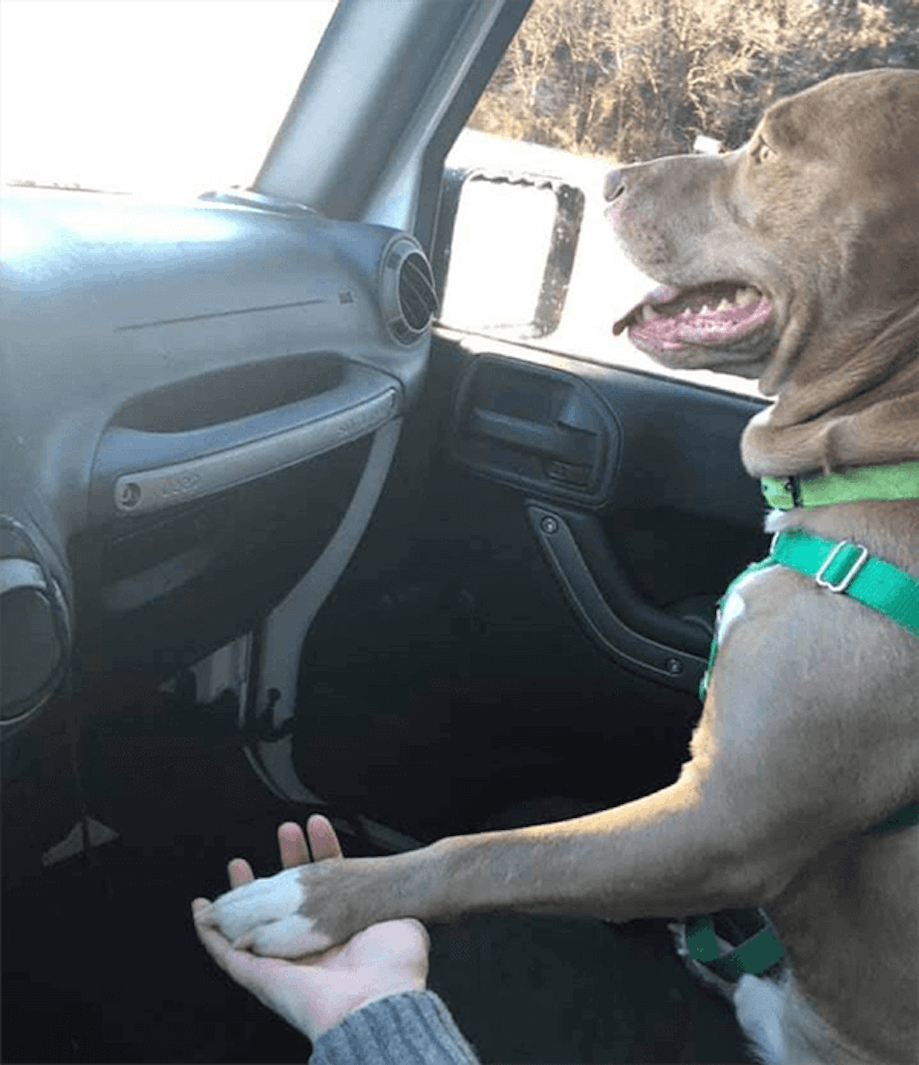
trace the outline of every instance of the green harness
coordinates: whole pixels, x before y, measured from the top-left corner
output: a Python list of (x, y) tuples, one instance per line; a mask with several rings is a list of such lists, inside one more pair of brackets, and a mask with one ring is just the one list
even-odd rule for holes
[[(796, 528), (774, 535), (768, 558), (751, 565), (733, 581), (719, 603), (720, 609), (736, 585), (750, 574), (780, 564), (813, 578), (818, 586), (833, 594), (843, 594), (885, 615), (919, 638), (919, 581), (868, 552), (862, 544), (825, 540)], [(687, 954), (722, 981), (735, 981), (745, 974), (759, 975), (780, 965), (786, 953), (762, 910), (731, 911), (689, 918), (684, 929)], [(766, 477), (762, 481), (764, 496), (771, 506), (784, 510), (856, 501), (919, 498), (919, 461), (887, 466), (864, 468), (806, 479)], [(865, 830), (865, 834), (879, 835), (897, 832), (919, 824), (919, 802), (912, 802), (895, 811), (891, 816)], [(703, 701), (718, 648), (716, 629), (707, 670), (699, 687)], [(747, 936), (739, 946), (725, 949), (725, 940), (716, 934), (715, 920), (725, 936)]]

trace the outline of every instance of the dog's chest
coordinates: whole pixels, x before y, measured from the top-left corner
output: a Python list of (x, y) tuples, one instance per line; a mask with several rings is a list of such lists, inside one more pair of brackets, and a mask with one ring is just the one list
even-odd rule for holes
[(746, 609), (746, 602), (744, 597), (749, 595), (754, 585), (765, 576), (778, 568), (777, 564), (745, 575), (732, 584), (722, 602), (718, 613), (715, 638), (717, 646), (721, 648), (731, 628), (735, 626), (742, 618)]

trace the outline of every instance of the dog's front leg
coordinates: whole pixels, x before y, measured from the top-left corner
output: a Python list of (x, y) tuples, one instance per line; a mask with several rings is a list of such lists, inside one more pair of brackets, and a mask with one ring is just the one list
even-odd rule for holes
[(260, 954), (293, 957), (338, 944), (374, 922), (410, 916), (429, 921), (448, 920), (466, 912), (504, 910), (586, 915), (621, 920), (644, 916), (677, 916), (746, 904), (760, 889), (745, 877), (745, 870), (719, 832), (720, 819), (707, 810), (690, 764), (676, 784), (643, 799), (596, 814), (547, 825), (446, 838), (427, 847), (392, 857), (372, 859), (335, 859), (300, 867), (244, 886), (220, 897), (200, 919), (220, 927), (226, 936)]
[(379, 921), (411, 916), (426, 921), (448, 920), (464, 913), (503, 910), (581, 915), (621, 921), (646, 916), (678, 917), (765, 902), (774, 887), (763, 871), (783, 873), (767, 854), (767, 863), (750, 861), (751, 816), (760, 820), (764, 811), (743, 802), (747, 782), (724, 785), (724, 767), (730, 760), (721, 744), (710, 740), (712, 720), (718, 716), (710, 698), (693, 741), (693, 757), (674, 784), (641, 799), (591, 815), (545, 825), (446, 838), (418, 850), (386, 858), (333, 859), (292, 869), (238, 888), (217, 899), (198, 919), (219, 927), (227, 937), (261, 954), (289, 957), (322, 950)]
[(772, 902), (828, 845), (861, 832), (914, 794), (917, 741), (913, 699), (888, 699), (882, 713), (865, 714), (865, 693), (890, 690), (890, 655), (901, 654), (896, 684), (919, 690), (919, 673), (911, 643), (896, 644), (884, 618), (851, 613), (851, 604), (818, 597), (819, 589), (799, 582), (795, 573), (766, 571), (746, 597), (743, 618), (727, 635), (712, 675), (705, 707), (691, 745), (692, 755), (675, 784), (643, 798), (596, 814), (547, 825), (447, 838), (417, 851), (382, 859), (335, 859), (288, 871), (222, 896), (205, 917), (261, 952), (289, 956), (337, 943), (374, 922), (408, 916), (436, 922), (465, 912), (507, 910), (578, 914), (620, 920), (649, 916), (675, 917)]
[(676, 784), (641, 799), (602, 812), (551, 824), (444, 839), (408, 858), (431, 863), (430, 886), (423, 904), (424, 916), (434, 919), (466, 911), (513, 910), (579, 915), (616, 920), (655, 916), (681, 916), (752, 904), (773, 890), (762, 883), (761, 869), (753, 869), (731, 835), (723, 832), (724, 819), (713, 815), (695, 782), (691, 763)]

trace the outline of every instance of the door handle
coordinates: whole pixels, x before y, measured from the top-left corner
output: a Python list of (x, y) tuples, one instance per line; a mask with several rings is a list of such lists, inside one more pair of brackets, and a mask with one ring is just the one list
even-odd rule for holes
[(337, 386), (294, 403), (204, 428), (173, 432), (155, 432), (115, 425), (105, 434), (99, 448), (94, 475), (94, 497), (98, 511), (128, 515), (149, 514), (237, 486), (321, 454), (375, 431), (400, 413), (400, 392), (390, 376), (357, 363), (348, 363)]
[(467, 431), (475, 435), (488, 438), (507, 445), (579, 466), (592, 467), (597, 454), (597, 436), (593, 432), (571, 428), (562, 424), (551, 425), (476, 406), (469, 412)]

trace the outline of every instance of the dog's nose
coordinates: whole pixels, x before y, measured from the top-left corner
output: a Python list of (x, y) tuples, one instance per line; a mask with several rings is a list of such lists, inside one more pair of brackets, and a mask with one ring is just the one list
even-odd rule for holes
[(624, 190), (623, 170), (615, 169), (608, 173), (604, 182), (604, 198), (608, 201), (614, 201)]

